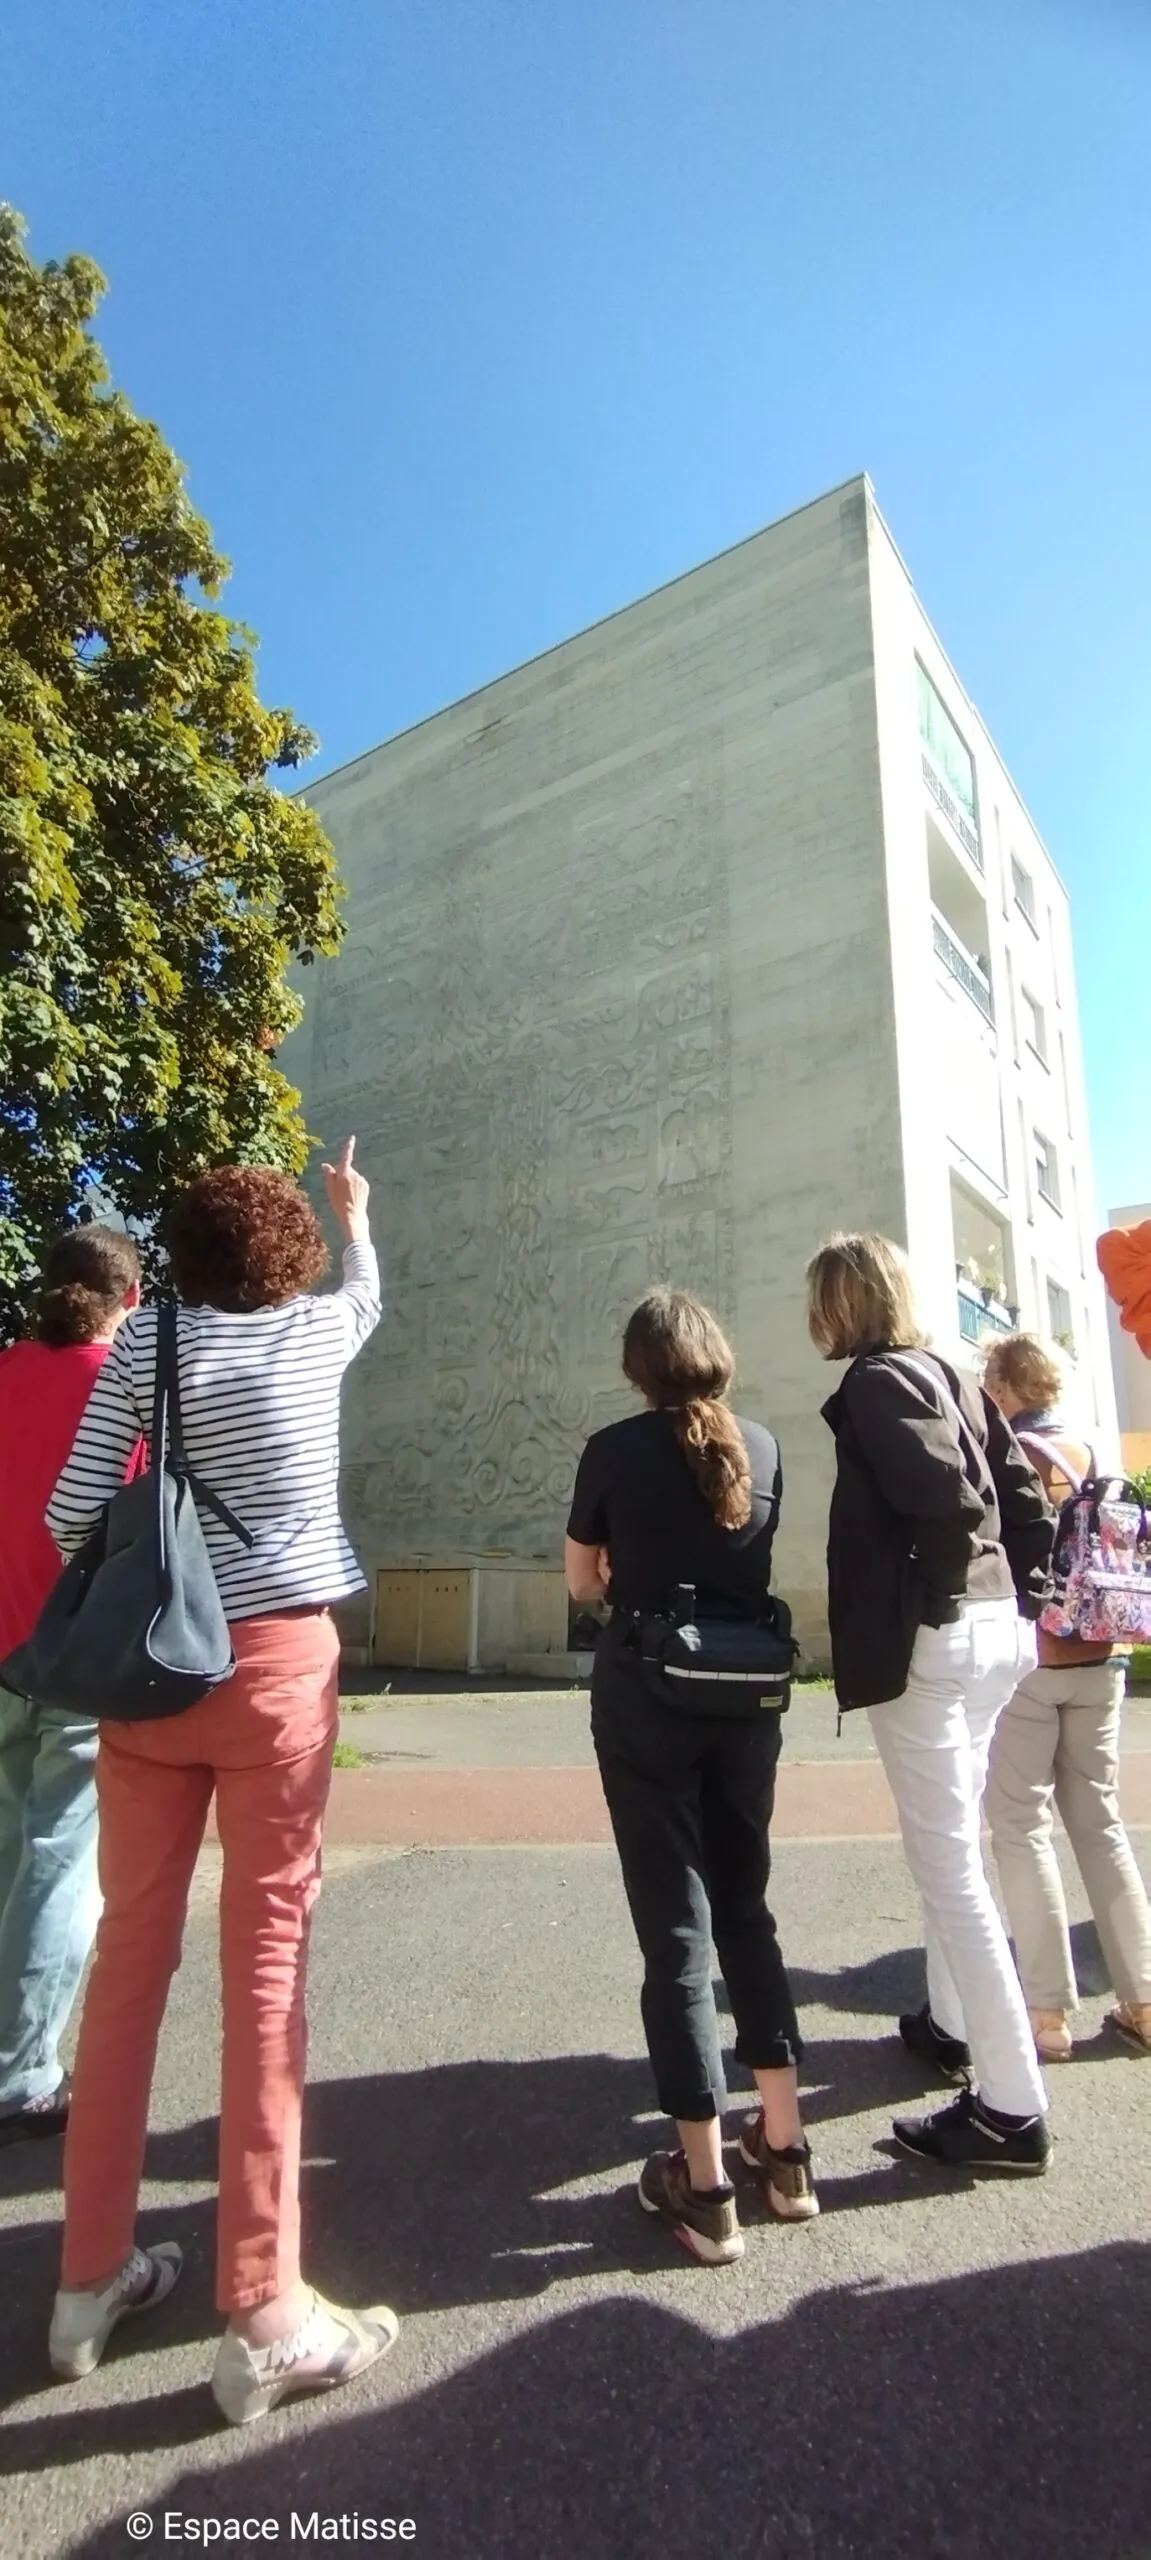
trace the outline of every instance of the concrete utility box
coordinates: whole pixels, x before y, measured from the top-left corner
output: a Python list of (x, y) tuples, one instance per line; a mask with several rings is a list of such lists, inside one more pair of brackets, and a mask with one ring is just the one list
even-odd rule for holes
[(447, 1671), (516, 1671), (529, 1658), (566, 1657), (568, 1634), (568, 1600), (562, 1572), (510, 1560), (497, 1564), (383, 1569), (376, 1576), (372, 1661), (387, 1667)]

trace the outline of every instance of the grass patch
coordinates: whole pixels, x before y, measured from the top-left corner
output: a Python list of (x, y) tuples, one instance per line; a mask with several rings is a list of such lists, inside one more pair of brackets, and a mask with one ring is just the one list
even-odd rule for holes
[(365, 1756), (352, 1744), (341, 1738), (335, 1744), (333, 1756), (333, 1767), (337, 1769), (361, 1769), (368, 1765)]
[(1130, 1658), (1128, 1673), (1128, 1687), (1151, 1688), (1151, 1645), (1133, 1648)]

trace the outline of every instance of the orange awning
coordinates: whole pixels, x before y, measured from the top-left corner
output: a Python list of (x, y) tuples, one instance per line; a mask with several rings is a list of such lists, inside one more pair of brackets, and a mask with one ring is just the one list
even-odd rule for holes
[(1151, 1220), (1129, 1230), (1113, 1229), (1098, 1238), (1097, 1259), (1109, 1294), (1119, 1310), (1122, 1328), (1133, 1335), (1145, 1357), (1151, 1360)]

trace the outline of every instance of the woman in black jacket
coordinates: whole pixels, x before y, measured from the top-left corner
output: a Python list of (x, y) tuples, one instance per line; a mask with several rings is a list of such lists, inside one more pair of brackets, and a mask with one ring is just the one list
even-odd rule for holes
[(852, 1362), (824, 1413), (836, 1439), (837, 1477), (831, 1508), (828, 1560), (830, 1629), (837, 1694), (844, 1708), (865, 1707), (898, 1809), (906, 1856), (923, 1901), (929, 1996), (925, 2010), (899, 2022), (903, 2042), (965, 2088), (953, 2105), (931, 2117), (896, 2121), (895, 2136), (905, 2149), (949, 2167), (1043, 2173), (1050, 2157), (1046, 2095), (1008, 1942), (983, 1868), (979, 1811), (995, 1722), (1036, 1658), (1035, 1624), (1047, 1592), (1055, 1522), (1037, 1478), (992, 1400), (923, 1345), (905, 1256), (879, 1235), (834, 1236), (808, 1267), (810, 1332), (824, 1358)]
[(634, 1612), (663, 1613), (680, 1585), (693, 1585), (698, 1616), (755, 1622), (764, 1615), (782, 1482), (778, 1446), (766, 1428), (734, 1418), (726, 1403), (734, 1362), (724, 1335), (706, 1308), (684, 1294), (658, 1289), (636, 1308), (625, 1331), (622, 1366), (647, 1410), (592, 1435), (580, 1461), (565, 1546), (568, 1586), (578, 1603), (610, 1599), (614, 1614), (597, 1647), (592, 1683), (592, 1732), (636, 1934), (644, 1957), (643, 2020), (661, 2104), (676, 2122), (681, 2149), (652, 2155), (639, 2178), (639, 2201), (705, 2263), (724, 2263), (743, 2254), (734, 2196), (723, 2163), (721, 2114), (725, 2090), (712, 1980), (712, 1935), (737, 2028), (737, 2056), (754, 2074), (762, 2107), (744, 2123), (739, 2146), (776, 2215), (804, 2220), (818, 2212), (798, 2109), (796, 2066), (802, 2054), (792, 1994), (765, 1895), (770, 1866), (768, 1835), (781, 1737), (779, 1711), (722, 1715), (664, 1702), (636, 1645)]

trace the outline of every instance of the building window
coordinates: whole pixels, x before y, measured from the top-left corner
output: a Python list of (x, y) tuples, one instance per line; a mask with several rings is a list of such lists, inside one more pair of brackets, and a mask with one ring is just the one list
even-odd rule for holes
[(1074, 1353), (1074, 1334), (1071, 1298), (1067, 1289), (1060, 1283), (1048, 1278), (1046, 1286), (1049, 1331), (1054, 1340), (1070, 1352)]
[(1041, 1198), (1057, 1211), (1061, 1209), (1058, 1161), (1056, 1151), (1051, 1141), (1038, 1131), (1033, 1131), (1033, 1138), (1037, 1188)]
[(1071, 1088), (1065, 1039), (1061, 1030), (1059, 1036), (1059, 1051), (1066, 1126), (1069, 1137), (1073, 1135), (1074, 1129)]
[(974, 767), (971, 754), (925, 670), (917, 660), (916, 667), (919, 726), (921, 739), (941, 776), (974, 828), (977, 823)]
[(1034, 930), (1038, 932), (1034, 887), (1031, 876), (1013, 853), (1010, 864), (1013, 895), (1015, 903)]
[(1046, 1066), (1048, 1062), (1048, 1049), (1047, 1028), (1045, 1010), (1041, 1004), (1025, 987), (1021, 992), (1021, 1006), (1024, 1036), (1028, 1045), (1039, 1060)]

